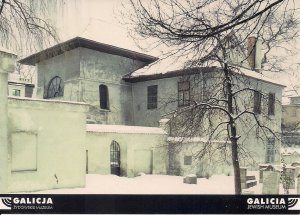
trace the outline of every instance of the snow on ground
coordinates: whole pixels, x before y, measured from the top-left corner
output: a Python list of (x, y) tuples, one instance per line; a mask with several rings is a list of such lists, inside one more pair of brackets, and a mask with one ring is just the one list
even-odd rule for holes
[(144, 175), (133, 178), (120, 177), (113, 175), (104, 175), (88, 174), (86, 177), (86, 188), (61, 189), (49, 190), (36, 192), (34, 193), (45, 194), (233, 194), (234, 187), (233, 182), (233, 176), (217, 175), (212, 176), (209, 180), (205, 178), (198, 178), (197, 185), (191, 184), (184, 184), (182, 176), (153, 175)]
[[(132, 178), (120, 177), (113, 175), (104, 175), (88, 174), (86, 177), (86, 188), (80, 188), (58, 189), (33, 192), (40, 194), (234, 194), (234, 180), (233, 176), (218, 175), (214, 175), (208, 179), (204, 178), (198, 178), (197, 184), (183, 184), (183, 176), (154, 175), (144, 175)], [(257, 183), (257, 186), (244, 190), (246, 194), (248, 192), (255, 194), (261, 194), (262, 188), (262, 184)], [(259, 178), (258, 171), (249, 171), (250, 175), (255, 175), (258, 183)], [(296, 189), (290, 190), (290, 194), (296, 194)], [(283, 190), (280, 186), (280, 194), (283, 194)]]

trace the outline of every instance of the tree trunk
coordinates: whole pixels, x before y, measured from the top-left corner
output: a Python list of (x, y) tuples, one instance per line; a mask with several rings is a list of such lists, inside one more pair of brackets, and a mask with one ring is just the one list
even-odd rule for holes
[(228, 103), (227, 107), (229, 114), (230, 112), (228, 127), (231, 143), (232, 161), (234, 172), (234, 176), (235, 194), (240, 195), (241, 193), (240, 169), (238, 153), (238, 139), (235, 122), (233, 116), (234, 112), (233, 103), (233, 93), (230, 73), (227, 62), (224, 66), (224, 71), (226, 82), (227, 99)]
[[(232, 157), (232, 161), (234, 172), (234, 178), (235, 194), (240, 195), (242, 190), (241, 189), (240, 169), (238, 154), (238, 144), (237, 142), (238, 138), (236, 136), (231, 138), (231, 145)], [(231, 130), (236, 130), (235, 127), (231, 127)]]

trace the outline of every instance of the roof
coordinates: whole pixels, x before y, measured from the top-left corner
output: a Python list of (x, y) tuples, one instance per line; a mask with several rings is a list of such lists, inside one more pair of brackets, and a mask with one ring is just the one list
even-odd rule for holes
[(121, 133), (140, 134), (166, 134), (166, 133), (163, 129), (156, 127), (147, 127), (135, 126), (117, 125), (113, 125), (93, 124), (87, 124), (86, 126), (86, 130), (87, 132), (100, 133)]
[(20, 60), (19, 59), (19, 63), (27, 65), (34, 65), (42, 61), (59, 55), (76, 48), (81, 47), (87, 48), (89, 49), (114, 55), (122, 56), (124, 57), (142, 61), (147, 63), (151, 63), (157, 60), (158, 58), (145, 54), (114, 46), (98, 42), (84, 38), (80, 37), (76, 37), (66, 41), (36, 53), (29, 56)]
[[(148, 66), (146, 66), (131, 73), (124, 76), (123, 80), (134, 83), (136, 82), (152, 80), (175, 77), (178, 76), (195, 74), (201, 72), (208, 72), (217, 71), (222, 68), (215, 62), (211, 62), (207, 63), (207, 66), (199, 67), (187, 68), (184, 62), (179, 60), (175, 61), (166, 59), (154, 62)], [(235, 73), (257, 80), (277, 85), (282, 87), (286, 87), (280, 82), (267, 77), (261, 73), (248, 69), (241, 67), (237, 67), (240, 69)]]
[(13, 55), (17, 56), (18, 55), (14, 52), (5, 48), (0, 46), (0, 52), (1, 52)]

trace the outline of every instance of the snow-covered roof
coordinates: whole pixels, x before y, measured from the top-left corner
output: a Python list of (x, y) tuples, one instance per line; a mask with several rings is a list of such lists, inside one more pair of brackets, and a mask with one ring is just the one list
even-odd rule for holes
[(61, 103), (77, 105), (86, 105), (88, 104), (83, 102), (67, 101), (63, 100), (49, 99), (40, 99), (24, 97), (12, 96), (8, 96), (9, 99), (11, 99), (23, 101), (37, 101), (41, 102), (56, 103)]
[(5, 48), (0, 46), (0, 52), (2, 52), (10, 54), (17, 56), (18, 55), (14, 52)]
[(146, 127), (136, 126), (116, 125), (112, 125), (94, 124), (87, 124), (86, 127), (87, 132), (102, 133), (121, 133), (140, 134), (166, 134), (166, 133), (163, 129), (156, 127)]
[[(129, 81), (135, 82), (135, 80), (143, 80), (154, 79), (165, 78), (184, 75), (189, 74), (199, 73), (199, 71), (216, 71), (221, 68), (219, 64), (215, 61), (211, 61), (206, 63), (201, 67), (195, 67), (187, 68), (185, 61), (177, 59), (171, 58), (166, 58), (168, 59), (159, 60), (152, 63), (125, 76), (124, 75), (124, 80)], [(248, 69), (242, 67), (238, 67), (236, 73), (258, 80), (269, 83), (275, 84), (280, 86), (285, 87), (280, 81), (276, 81), (266, 76), (261, 73)]]
[(290, 155), (296, 153), (300, 155), (300, 148), (297, 148), (287, 147), (285, 148), (281, 148), (281, 154), (286, 155)]
[[(179, 143), (177, 142), (181, 143), (179, 142), (188, 143), (203, 143), (208, 142), (208, 138), (200, 137), (168, 137), (167, 140), (168, 142)], [(211, 142), (216, 143), (225, 143), (226, 141), (215, 140), (211, 140)]]

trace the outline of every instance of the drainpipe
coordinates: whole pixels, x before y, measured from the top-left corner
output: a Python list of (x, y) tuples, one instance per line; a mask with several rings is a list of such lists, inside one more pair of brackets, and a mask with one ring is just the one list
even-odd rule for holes
[(8, 177), (10, 173), (10, 169), (8, 167), (9, 163), (8, 161), (9, 157), (8, 148), (8, 95), (8, 73), (14, 72), (15, 68), (16, 59), (17, 55), (9, 51), (0, 48), (0, 194), (4, 194), (8, 192)]

